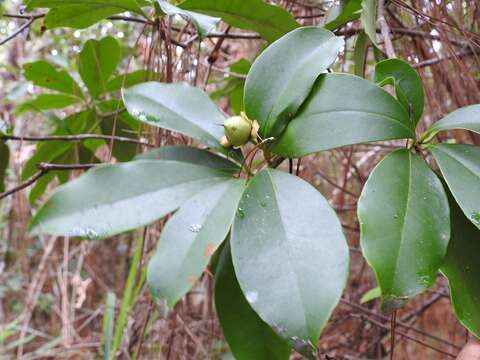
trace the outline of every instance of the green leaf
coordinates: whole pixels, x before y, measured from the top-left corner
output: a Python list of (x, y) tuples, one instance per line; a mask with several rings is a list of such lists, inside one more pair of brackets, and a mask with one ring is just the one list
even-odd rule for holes
[(5, 181), (6, 173), (8, 168), (10, 155), (9, 147), (8, 146), (4, 140), (0, 140), (0, 193), (5, 191)]
[(57, 159), (62, 156), (66, 153), (73, 149), (72, 143), (68, 142), (62, 142), (43, 142), (38, 144), (35, 154), (28, 160), (23, 169), (22, 174), (22, 180), (26, 180), (33, 175), (38, 171), (37, 165), (42, 162), (53, 163)]
[(162, 232), (157, 249), (148, 266), (147, 280), (154, 296), (166, 301), (167, 305), (172, 308), (180, 298), (184, 296), (196, 282), (205, 269), (212, 255), (228, 234), (241, 196), (244, 189), (244, 180), (231, 179), (200, 192), (185, 202), (168, 222)]
[(238, 280), (247, 300), (260, 317), (271, 326), (299, 352), (309, 357), (314, 356), (315, 346), (321, 331), (339, 300), (345, 284), (348, 272), (348, 248), (339, 221), (327, 202), (317, 190), (301, 179), (286, 173), (274, 170), (264, 170), (255, 176), (249, 183), (240, 202), (233, 228), (231, 242), (233, 262)]
[(227, 1), (209, 0), (187, 0), (179, 5), (180, 8), (220, 18), (225, 22), (232, 26), (257, 32), (267, 41), (272, 42), (299, 26), (291, 14), (278, 6), (267, 4), (261, 0), (231, 0)]
[(462, 324), (476, 336), (480, 338), (480, 311), (478, 305), (480, 302), (480, 265), (478, 259), (478, 255), (480, 252), (480, 232), (464, 215), (456, 203), (452, 196), (449, 197), (450, 202), (452, 233), (446, 257), (441, 270), (448, 280), (450, 289), (452, 304), (456, 316)]
[(229, 244), (226, 244), (221, 254), (220, 259), (215, 272), (215, 303), (218, 316), (225, 337), (235, 358), (239, 360), (289, 360), (290, 348), (287, 343), (274, 332), (255, 312), (246, 300), (238, 283), (234, 270)]
[(45, 19), (45, 23), (48, 28), (63, 27), (68, 27), (82, 29), (90, 26), (112, 15), (128, 11), (134, 12), (143, 15), (141, 8), (135, 0), (30, 0), (27, 5), (27, 11), (31, 11), (35, 8), (47, 8), (51, 9), (48, 13)]
[(173, 5), (164, 0), (156, 0), (163, 12), (164, 12), (168, 15), (180, 15), (192, 21), (198, 32), (201, 37), (205, 37), (214, 29), (217, 24), (221, 19), (218, 17), (214, 17), (191, 11), (185, 10), (179, 7)]
[(309, 97), (302, 106), (301, 110), (289, 124), (286, 130), (272, 149), (275, 153), (290, 157), (300, 157), (310, 153), (326, 150), (352, 144), (392, 139), (415, 138), (415, 133), (407, 113), (397, 100), (381, 88), (364, 79), (348, 74), (333, 74), (322, 75), (317, 81)]
[(62, 109), (80, 102), (82, 100), (75, 96), (64, 94), (39, 94), (35, 99), (27, 101), (21, 104), (17, 108), (17, 113), (20, 114), (30, 111), (34, 112), (38, 112), (46, 110)]
[(109, 291), (106, 297), (104, 309), (102, 333), (102, 344), (104, 359), (110, 359), (111, 355), (112, 345), (114, 333), (115, 309), (116, 297), (114, 292)]
[[(138, 121), (131, 116), (126, 111), (121, 113), (103, 118), (100, 125), (102, 133), (106, 135), (111, 135), (113, 132), (113, 126), (115, 123), (115, 134), (118, 136), (127, 137), (135, 140), (138, 136)], [(132, 160), (138, 152), (138, 145), (133, 143), (129, 143), (118, 141), (113, 142), (113, 149), (112, 154), (118, 161), (123, 162)], [(124, 107), (122, 102), (119, 102), (115, 100), (109, 100), (101, 103), (97, 104), (98, 108), (104, 113), (113, 112)], [(106, 142), (110, 145), (110, 140)]]
[(369, 37), (372, 42), (375, 46), (377, 45), (376, 40), (376, 34), (377, 12), (377, 0), (362, 0), (361, 7), (362, 5), (362, 12), (360, 18), (362, 24), (365, 32)]
[(473, 131), (480, 134), (480, 104), (475, 104), (477, 105), (472, 105), (461, 108), (454, 111), (432, 125), (432, 127), (428, 131), (429, 134), (434, 134), (440, 131), (460, 129)]
[(48, 62), (40, 60), (35, 62), (24, 64), (24, 75), (27, 80), (32, 81), (35, 85), (80, 97), (84, 97), (79, 86), (71, 76), (64, 70), (58, 70)]
[(379, 163), (368, 179), (358, 203), (358, 214), (361, 230), (361, 243), (363, 254), (375, 272), (378, 283), (382, 291), (382, 308), (384, 312), (389, 312), (404, 304), (408, 299), (424, 291), (432, 285), (446, 252), (450, 235), (449, 207), (447, 198), (441, 182), (420, 157), (408, 150), (401, 149), (392, 153)]
[(212, 168), (217, 169), (230, 174), (238, 173), (240, 169), (238, 165), (225, 158), (205, 150), (199, 149), (189, 146), (176, 145), (174, 146), (163, 146), (155, 150), (138, 155), (135, 159), (138, 160), (144, 159), (155, 160), (165, 160), (185, 162), (193, 164), (196, 164)]
[(148, 82), (123, 90), (123, 99), (129, 113), (142, 122), (155, 126), (175, 131), (189, 136), (210, 147), (219, 147), (219, 140), (223, 135), (223, 125), (225, 117), (205, 93), (199, 89), (184, 83), (178, 83), (170, 84), (154, 82)]
[(340, 3), (334, 3), (328, 12), (324, 27), (329, 30), (333, 30), (342, 26), (351, 21), (355, 20), (359, 18), (362, 12), (362, 0), (340, 0)]
[(439, 144), (431, 147), (429, 147), (445, 179), (450, 190), (468, 219), (480, 229), (480, 147), (471, 145), (451, 144)]
[(302, 27), (289, 33), (268, 47), (255, 61), (248, 75), (245, 86), (245, 110), (249, 118), (257, 120), (261, 126), (260, 131), (263, 137), (277, 136), (283, 131), (287, 124), (294, 116), (308, 95), (318, 75), (326, 70), (335, 60), (344, 42), (329, 31), (318, 27)]
[(360, 300), (360, 304), (363, 304), (371, 301), (380, 297), (381, 297), (381, 291), (380, 287), (376, 287), (369, 290), (365, 293), (363, 295), (361, 299)]
[(111, 92), (120, 90), (122, 88), (128, 88), (146, 81), (148, 76), (149, 72), (144, 70), (139, 70), (126, 74), (122, 74), (115, 77), (110, 80), (106, 85), (106, 92)]
[(78, 236), (93, 239), (106, 237), (149, 224), (176, 209), (188, 199), (201, 190), (228, 179), (223, 172), (192, 164), (170, 161), (141, 160), (122, 164), (99, 166), (89, 171), (84, 175), (58, 188), (32, 219), (30, 227), (33, 234), (43, 233), (68, 236)]
[(356, 39), (354, 51), (354, 72), (357, 76), (365, 78), (365, 72), (366, 62), (368, 54), (368, 50), (370, 42), (369, 38), (363, 30), (358, 35)]
[(115, 70), (119, 63), (121, 58), (121, 52), (119, 42), (112, 37), (106, 37), (98, 41), (91, 39), (86, 42), (79, 56), (79, 73), (84, 83), (89, 90), (90, 95), (94, 98), (107, 91), (107, 86), (108, 80)]
[(380, 83), (386, 83), (391, 81), (395, 87), (396, 97), (410, 115), (412, 120), (416, 126), (422, 114), (424, 106), (424, 93), (422, 80), (416, 71), (407, 63), (398, 59), (387, 59), (376, 64), (375, 71), (375, 82)]

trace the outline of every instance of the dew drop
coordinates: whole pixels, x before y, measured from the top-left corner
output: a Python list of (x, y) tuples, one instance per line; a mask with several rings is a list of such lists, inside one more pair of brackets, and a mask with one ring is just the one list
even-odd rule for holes
[(474, 212), (473, 214), (472, 212), (471, 219), (476, 225), (480, 225), (480, 212)]
[(246, 298), (249, 303), (251, 304), (255, 303), (258, 299), (258, 293), (255, 291), (247, 291), (245, 295)]
[(245, 216), (245, 212), (243, 208), (240, 207), (237, 209), (238, 215), (240, 218), (244, 218)]
[(200, 232), (201, 228), (202, 230), (202, 225), (198, 224), (192, 224), (189, 226), (189, 230), (192, 232), (196, 233)]

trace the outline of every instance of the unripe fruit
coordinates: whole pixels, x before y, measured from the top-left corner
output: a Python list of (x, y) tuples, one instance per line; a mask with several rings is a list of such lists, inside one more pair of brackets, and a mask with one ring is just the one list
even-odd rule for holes
[(241, 146), (250, 140), (252, 133), (252, 121), (245, 116), (234, 116), (227, 119), (224, 124), (224, 132), (227, 139), (232, 146), (236, 148)]

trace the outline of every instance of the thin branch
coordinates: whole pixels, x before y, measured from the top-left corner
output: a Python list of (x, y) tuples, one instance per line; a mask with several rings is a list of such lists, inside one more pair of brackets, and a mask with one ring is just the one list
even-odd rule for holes
[(467, 50), (452, 54), (442, 57), (438, 57), (426, 60), (412, 65), (413, 68), (420, 68), (429, 66), (434, 65), (453, 58), (458, 58), (467, 56), (475, 54), (476, 52), (471, 49)]
[(16, 187), (13, 188), (2, 193), (0, 193), (0, 200), (11, 195), (28, 187), (48, 172), (48, 171), (44, 170), (40, 170), (40, 171), (36, 173), (27, 180)]
[(390, 30), (387, 22), (384, 15), (384, 0), (378, 0), (378, 22), (380, 26), (381, 33), (384, 40), (385, 47), (386, 53), (389, 58), (396, 58), (395, 53), (392, 42), (390, 36)]
[(30, 17), (30, 19), (26, 22), (16, 31), (11, 35), (5, 39), (1, 41), (0, 42), (0, 46), (3, 45), (9, 41), (13, 39), (17, 36), (21, 34), (24, 30), (30, 27), (31, 25), (36, 19), (35, 17)]
[(110, 140), (128, 143), (138, 144), (143, 145), (149, 147), (155, 147), (155, 145), (147, 142), (131, 138), (125, 137), (107, 135), (87, 134), (81, 134), (79, 135), (59, 135), (39, 137), (37, 136), (26, 136), (4, 135), (0, 135), (0, 140), (30, 141), (38, 142), (45, 141), (81, 141), (89, 139)]
[(34, 183), (39, 179), (50, 171), (58, 171), (81, 170), (86, 170), (101, 164), (59, 164), (43, 163), (39, 163), (36, 167), (40, 170), (29, 178), (29, 179), (17, 186), (0, 194), (0, 200), (7, 197), (28, 187)]

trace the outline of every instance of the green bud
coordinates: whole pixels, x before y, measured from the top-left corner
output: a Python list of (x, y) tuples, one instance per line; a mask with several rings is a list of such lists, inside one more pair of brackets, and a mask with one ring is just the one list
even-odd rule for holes
[(226, 137), (229, 142), (233, 147), (237, 148), (243, 145), (249, 141), (251, 137), (252, 131), (252, 121), (247, 118), (243, 113), (242, 116), (234, 116), (227, 119), (224, 124), (224, 132)]

